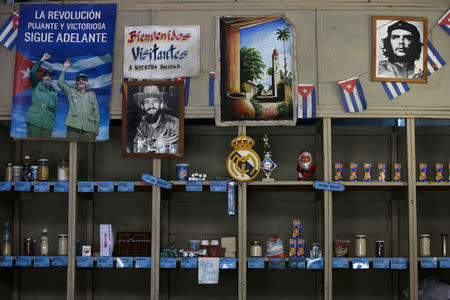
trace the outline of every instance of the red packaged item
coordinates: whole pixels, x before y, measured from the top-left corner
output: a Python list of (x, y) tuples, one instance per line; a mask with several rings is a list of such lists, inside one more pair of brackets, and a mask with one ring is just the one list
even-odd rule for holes
[(285, 257), (284, 248), (282, 240), (277, 237), (278, 236), (273, 236), (268, 239), (267, 246), (267, 257), (269, 258), (280, 257), (284, 258)]

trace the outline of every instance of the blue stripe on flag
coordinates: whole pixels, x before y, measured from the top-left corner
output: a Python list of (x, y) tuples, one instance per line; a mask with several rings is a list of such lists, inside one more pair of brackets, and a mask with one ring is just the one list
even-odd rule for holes
[(13, 15), (11, 15), (4, 24), (0, 30), (0, 43), (2, 44), (10, 50), (12, 50), (16, 44), (17, 40), (18, 29), (14, 30), (13, 25)]
[(390, 100), (391, 100), (409, 91), (410, 89), (406, 82), (382, 82), (382, 84)]
[(312, 103), (312, 113), (311, 117), (314, 118), (316, 117), (316, 95), (315, 88), (314, 88), (311, 93)]
[(209, 77), (209, 106), (214, 106), (214, 95), (215, 83), (215, 79), (210, 72)]
[[(356, 82), (356, 85), (355, 85), (359, 95), (359, 99), (356, 100), (361, 104), (362, 108), (362, 110), (366, 110), (367, 106), (361, 84), (360, 83), (359, 78)], [(360, 111), (358, 108), (358, 112)]]
[(185, 83), (184, 90), (184, 105), (187, 106), (188, 106), (189, 96), (190, 81), (190, 77), (186, 77), (185, 81), (183, 82)]
[(359, 112), (359, 108), (358, 108), (354, 94), (355, 93), (349, 93), (348, 96), (349, 94), (350, 98), (354, 111), (355, 112)]
[(302, 114), (301, 118), (308, 118), (307, 102), (307, 98), (302, 98)]
[(428, 58), (427, 74), (430, 76), (432, 74), (436, 71), (441, 68), (446, 64), (445, 62), (439, 54), (438, 52), (429, 40), (428, 40), (427, 44), (428, 48), (427, 52)]
[(388, 86), (388, 82), (382, 82), (382, 84), (387, 94), (389, 99), (391, 100), (395, 97), (391, 92)]
[(345, 91), (346, 92), (343, 87), (339, 86), (339, 87), (341, 91), (342, 99), (346, 112), (351, 112), (348, 104), (347, 99), (345, 95)]

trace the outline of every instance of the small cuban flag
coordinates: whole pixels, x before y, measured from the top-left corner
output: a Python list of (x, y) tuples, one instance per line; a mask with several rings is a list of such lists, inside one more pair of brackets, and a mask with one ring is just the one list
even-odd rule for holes
[(427, 53), (428, 57), (427, 62), (428, 62), (427, 67), (427, 72), (428, 76), (432, 75), (434, 72), (441, 68), (446, 64), (444, 60), (442, 58), (429, 40), (428, 41), (427, 45), (428, 45)]
[(391, 100), (409, 91), (410, 89), (406, 82), (382, 82), (382, 84), (390, 100)]
[(214, 98), (215, 80), (215, 72), (209, 72), (209, 106), (214, 106)]
[(187, 106), (188, 106), (189, 95), (190, 81), (190, 77), (180, 77), (176, 78), (166, 79), (169, 81), (184, 81), (184, 105)]
[(315, 86), (312, 84), (299, 84), (298, 87), (298, 93), (299, 93), (301, 97), (301, 101), (299, 101), (298, 108), (298, 118), (303, 118), (301, 119), (310, 118), (315, 118), (316, 116), (316, 97)]
[(450, 34), (450, 8), (445, 14), (438, 22), (438, 23), (446, 32)]
[(353, 78), (338, 82), (339, 87), (342, 95), (342, 99), (346, 112), (360, 112), (366, 110), (367, 106), (361, 85), (358, 77)]
[(4, 24), (0, 30), (0, 43), (4, 45), (6, 47), (11, 51), (14, 47), (15, 46), (17, 41), (18, 27), (19, 15), (13, 12), (12, 14)]

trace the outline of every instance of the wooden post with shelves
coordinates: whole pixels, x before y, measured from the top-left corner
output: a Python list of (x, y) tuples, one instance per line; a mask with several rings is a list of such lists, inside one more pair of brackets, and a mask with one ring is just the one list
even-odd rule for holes
[[(247, 295), (247, 182), (240, 182), (238, 185), (238, 300), (245, 300)], [(238, 135), (242, 134), (246, 134), (246, 126), (238, 126)]]
[(408, 174), (408, 199), (409, 233), (409, 291), (410, 299), (414, 300), (418, 299), (418, 280), (417, 241), (417, 205), (416, 182), (416, 171), (415, 124), (415, 118), (407, 118), (407, 146)]
[[(150, 300), (159, 300), (159, 290), (160, 278), (159, 274), (160, 270), (160, 222), (161, 192), (160, 187), (154, 185), (152, 188), (152, 231), (151, 258), (151, 293)], [(153, 159), (153, 176), (161, 177), (161, 159)]]
[(77, 188), (77, 142), (71, 141), (69, 145), (69, 181), (68, 226), (68, 254), (67, 277), (67, 300), (75, 300), (75, 286), (76, 264), (76, 230)]
[[(324, 191), (324, 292), (323, 290), (325, 300), (331, 300), (333, 295), (332, 282), (333, 269), (332, 268), (332, 259), (333, 255), (332, 250), (332, 234), (333, 236), (332, 220), (333, 214), (332, 195), (332, 191)], [(332, 181), (332, 153), (331, 144), (331, 118), (323, 118), (323, 144), (324, 158), (323, 162), (324, 166), (324, 181)]]

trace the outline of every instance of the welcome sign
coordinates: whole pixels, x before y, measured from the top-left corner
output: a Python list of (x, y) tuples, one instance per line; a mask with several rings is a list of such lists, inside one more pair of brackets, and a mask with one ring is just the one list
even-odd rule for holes
[(197, 76), (199, 75), (200, 59), (200, 26), (141, 26), (139, 27), (124, 27), (124, 77), (138, 79), (160, 79)]

